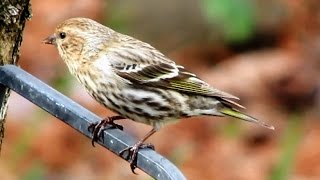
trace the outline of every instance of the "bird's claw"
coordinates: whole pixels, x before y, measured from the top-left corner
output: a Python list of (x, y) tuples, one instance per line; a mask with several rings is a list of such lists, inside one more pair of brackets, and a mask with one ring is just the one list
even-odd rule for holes
[(139, 149), (143, 149), (148, 148), (154, 150), (156, 150), (155, 149), (154, 145), (150, 144), (143, 144), (139, 142), (132, 146), (130, 146), (124, 149), (119, 152), (119, 155), (123, 157), (123, 156), (125, 152), (128, 152), (127, 156), (125, 158), (130, 164), (131, 171), (135, 174), (138, 174), (134, 171), (137, 166), (137, 157)]
[[(119, 116), (111, 116), (113, 117), (108, 117), (100, 121), (95, 123), (91, 123), (88, 127), (88, 131), (92, 133), (93, 136), (92, 141), (92, 146), (96, 147), (95, 146), (94, 143), (100, 140), (104, 141), (104, 135), (103, 131), (107, 128), (115, 128), (122, 130), (123, 130), (123, 126), (122, 126), (113, 122), (115, 121), (113, 120), (124, 119), (123, 117)], [(111, 124), (111, 127), (110, 126)]]

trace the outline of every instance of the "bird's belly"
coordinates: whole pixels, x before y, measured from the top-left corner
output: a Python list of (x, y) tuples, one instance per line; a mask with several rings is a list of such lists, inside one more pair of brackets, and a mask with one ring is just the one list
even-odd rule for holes
[(168, 122), (172, 122), (180, 118), (181, 114), (181, 102), (178, 102), (176, 98), (172, 97), (173, 95), (164, 91), (156, 91), (152, 89), (140, 89), (129, 87), (124, 87), (120, 88), (107, 89), (104, 93), (98, 91), (94, 91), (90, 93), (92, 97), (102, 104), (106, 107), (118, 113), (119, 114), (135, 121), (151, 125), (156, 127), (158, 126), (160, 127)]

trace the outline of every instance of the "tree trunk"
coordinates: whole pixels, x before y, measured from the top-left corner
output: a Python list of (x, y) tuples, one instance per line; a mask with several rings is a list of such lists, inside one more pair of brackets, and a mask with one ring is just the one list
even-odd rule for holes
[[(22, 40), (22, 35), (26, 20), (29, 20), (31, 17), (31, 7), (30, 0), (1, 0), (0, 3), (0, 66), (7, 64), (12, 64), (17, 65), (20, 53), (20, 47)], [(0, 150), (1, 152), (1, 147), (4, 136), (4, 126), (8, 103), (8, 99), (10, 94), (10, 90), (4, 86), (0, 85)]]

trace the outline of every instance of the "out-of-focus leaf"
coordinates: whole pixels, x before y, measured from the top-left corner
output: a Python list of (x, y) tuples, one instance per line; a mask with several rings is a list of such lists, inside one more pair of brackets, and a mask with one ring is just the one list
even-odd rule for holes
[(45, 175), (45, 169), (43, 165), (39, 163), (35, 163), (27, 173), (26, 171), (26, 174), (21, 178), (24, 180), (40, 180), (44, 179)]
[(299, 115), (293, 115), (293, 117), (289, 119), (288, 129), (286, 131), (283, 137), (282, 142), (282, 153), (280, 157), (280, 159), (278, 163), (273, 170), (271, 176), (270, 175), (270, 180), (280, 180), (289, 179), (289, 176), (293, 166), (294, 160), (296, 156), (296, 151), (299, 143), (302, 137), (302, 132), (301, 125), (302, 127), (302, 122)]
[(202, 5), (204, 14), (210, 24), (214, 25), (214, 28), (221, 30), (222, 33), (225, 40), (232, 43), (235, 42), (235, 43), (244, 41), (250, 38), (253, 33), (255, 24), (254, 11), (253, 5), (251, 0), (202, 0)]
[(241, 133), (241, 129), (239, 125), (241, 121), (234, 121), (229, 123), (228, 123), (221, 127), (221, 128), (220, 132), (227, 138), (238, 138)]

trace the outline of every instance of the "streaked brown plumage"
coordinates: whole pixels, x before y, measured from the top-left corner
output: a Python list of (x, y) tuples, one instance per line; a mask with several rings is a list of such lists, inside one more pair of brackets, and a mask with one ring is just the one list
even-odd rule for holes
[[(244, 107), (234, 102), (239, 98), (214, 88), (198, 78), (193, 74), (185, 70), (182, 66), (178, 65), (153, 47), (148, 44), (126, 35), (121, 34), (92, 20), (85, 18), (71, 18), (58, 25), (53, 35), (49, 36), (44, 42), (48, 44), (54, 44), (58, 49), (60, 55), (68, 67), (72, 75), (74, 75), (85, 88), (92, 97), (106, 107), (116, 112), (126, 118), (153, 126), (152, 130), (136, 144), (128, 149), (131, 153), (130, 161), (132, 170), (135, 168), (136, 154), (144, 141), (155, 132), (167, 123), (176, 121), (182, 117), (189, 117), (203, 115), (223, 116), (226, 115), (238, 118), (247, 121), (253, 122), (273, 130), (273, 126), (268, 125), (263, 122), (242, 113), (236, 109)], [(100, 133), (104, 123), (98, 123), (93, 129), (94, 137), (97, 137)]]

